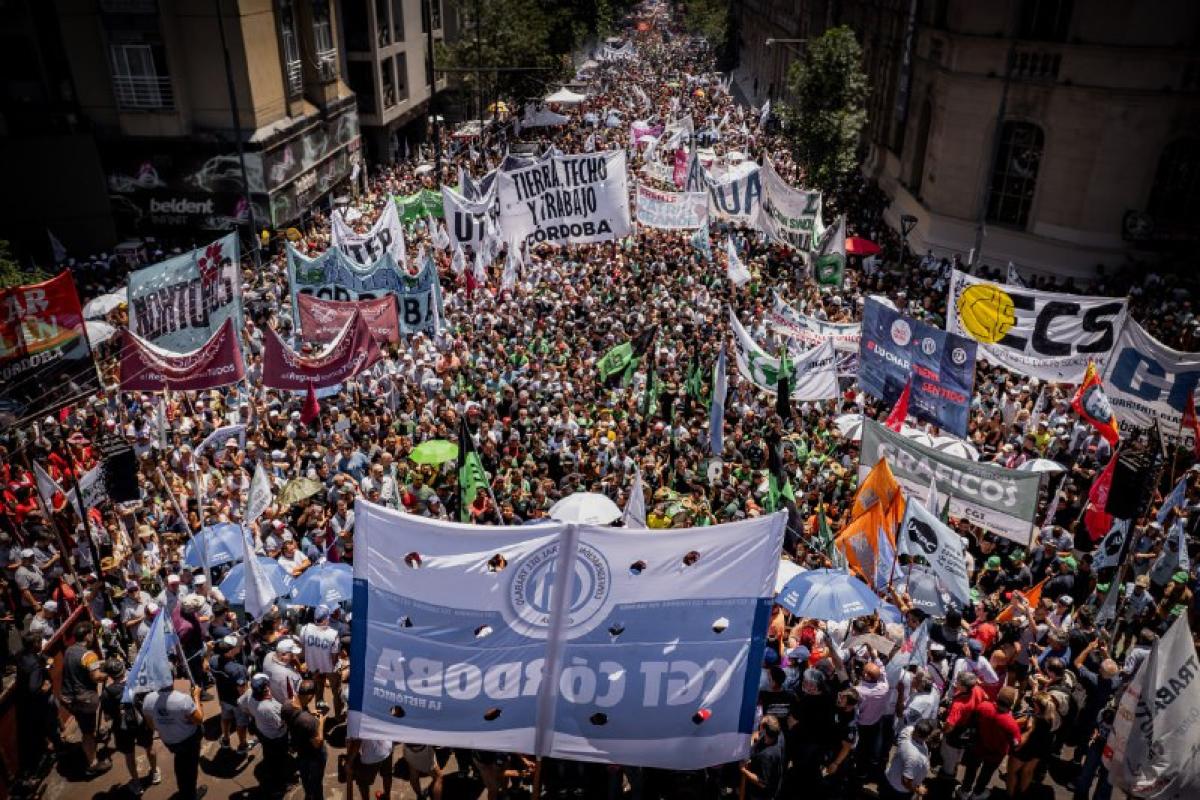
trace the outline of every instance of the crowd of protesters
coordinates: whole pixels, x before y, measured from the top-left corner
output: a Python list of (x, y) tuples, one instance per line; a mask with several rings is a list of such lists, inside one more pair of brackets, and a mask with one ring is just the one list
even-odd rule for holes
[[(254, 468), (265, 465), (277, 489), (298, 476), (319, 481), (317, 493), (290, 505), (278, 501), (247, 527), (258, 551), (296, 577), (322, 561), (353, 562), (354, 503), (357, 497), (422, 516), (514, 525), (544, 517), (556, 500), (580, 490), (604, 493), (623, 506), (636, 470), (646, 482), (649, 528), (712, 525), (765, 513), (769, 441), (783, 436), (783, 469), (795, 490), (799, 524), (789, 531), (784, 557), (808, 568), (828, 565), (829, 551), (817, 537), (819, 509), (835, 532), (848, 513), (857, 485), (858, 445), (832, 422), (842, 412), (887, 413), (848, 379), (838, 401), (799, 404), (780, 419), (773, 399), (732, 378), (719, 478), (708, 474), (707, 405), (687, 384), (693, 363), (709, 368), (728, 333), (725, 308), (733, 306), (758, 340), (771, 339), (762, 321), (773, 291), (802, 312), (827, 321), (857, 321), (866, 295), (886, 296), (901, 310), (940, 327), (944, 321), (951, 260), (911, 253), (881, 219), (886, 200), (865, 180), (826, 199), (826, 217), (846, 212), (851, 230), (881, 243), (884, 253), (870, 264), (853, 263), (843, 289), (820, 288), (806, 276), (803, 257), (747, 228), (712, 225), (714, 251), (732, 234), (755, 279), (737, 290), (683, 233), (645, 228), (618, 242), (533, 250), (514, 288), (500, 290), (500, 259), (484, 282), (453, 271), (449, 250), (436, 253), (446, 303), (442, 331), (389, 347), (381, 363), (321, 402), (320, 419), (301, 422), (302, 397), (259, 387), (264, 328), (292, 333), (285, 257), (274, 249), (258, 270), (245, 263), (247, 383), (219, 391), (151, 396), (110, 392), (41, 419), (33, 430), (0, 445), (4, 519), (0, 529), (5, 675), (14, 675), (22, 776), (37, 783), (52, 760), (74, 763), (73, 780), (101, 780), (119, 753), (132, 794), (172, 780), (185, 800), (205, 793), (201, 748), (215, 746), (236, 766), (254, 758), (263, 796), (281, 795), (299, 781), (306, 797), (323, 797), (329, 762), (327, 735), (345, 722), (351, 608), (287, 602), (252, 623), (219, 589), (224, 570), (186, 567), (181, 556), (189, 537), (212, 523), (241, 521)], [(1070, 409), (1073, 386), (1048, 385), (981, 362), (971, 403), (970, 439), (983, 460), (1014, 468), (1035, 457), (1060, 463), (1039, 508), (1040, 529), (1027, 548), (952, 519), (968, 545), (973, 602), (931, 619), (928, 663), (888, 680), (888, 654), (927, 619), (902, 592), (890, 595), (900, 619), (798, 620), (775, 608), (760, 687), (761, 719), (747, 763), (685, 774), (569, 762), (544, 762), (541, 783), (554, 796), (714, 797), (742, 790), (751, 798), (847, 795), (868, 786), (888, 799), (957, 790), (963, 798), (1035, 796), (1048, 774), (1082, 800), (1110, 796), (1100, 756), (1113, 715), (1113, 700), (1176, 615), (1195, 617), (1195, 575), (1166, 544), (1180, 525), (1193, 544), (1200, 524), (1200, 484), (1191, 451), (1172, 448), (1145, 514), (1134, 522), (1116, 623), (1098, 628), (1095, 616), (1115, 576), (1092, 568), (1094, 543), (1081, 523), (1090, 485), (1113, 453), (1110, 445)], [(443, 174), (417, 174), (418, 159), (371, 167), (368, 193), (354, 201), (367, 227), (388, 197), (456, 181), (460, 168), (481, 176), (519, 139), (568, 152), (627, 147), (632, 175), (644, 156), (628, 139), (632, 119), (684, 115), (722, 127), (714, 158), (769, 156), (791, 184), (805, 184), (783, 138), (760, 126), (760, 115), (735, 103), (705, 53), (658, 9), (649, 30), (628, 32), (639, 58), (599, 65), (588, 74), (589, 96), (562, 127), (515, 130), (511, 124), (490, 126), (482, 140), (443, 136)], [(344, 776), (365, 800), (377, 786), (390, 797), (396, 774), (439, 800), (451, 772), (491, 798), (529, 782), (534, 762), (528, 756), (354, 739), (346, 742)], [(1037, 287), (1130, 297), (1130, 313), (1166, 344), (1188, 350), (1200, 343), (1194, 279), (1131, 268), (1087, 282), (1031, 277)], [(65, 495), (50, 497), (49, 518), (38, 499), (33, 462), (65, 486), (98, 462), (94, 441), (108, 432), (128, 437), (139, 461), (140, 503), (101, 503), (87, 511), (92, 542)], [(179, 640), (176, 681), (122, 703), (128, 668), (158, 614), (169, 614)], [(462, 509), (455, 466), (414, 465), (407, 456), (422, 441), (453, 438), (464, 417), (492, 486)], [(663, 391), (651, 414), (641, 400), (648, 375), (639, 366), (630, 386), (605, 386), (595, 364), (611, 347), (656, 327), (655, 362)], [(317, 212), (298, 245), (313, 254), (329, 247), (329, 220)], [(247, 436), (198, 455), (195, 447), (217, 427), (245, 423)], [(1157, 522), (1162, 499), (1181, 477), (1186, 499)], [(91, 266), (87, 280), (113, 288), (120, 270)], [(430, 246), (431, 232), (420, 222), (409, 231), (409, 247)], [(1020, 593), (1045, 580), (1041, 598), (1030, 605)], [(649, 97), (650, 109), (629, 88), (635, 84)], [(49, 656), (63, 676), (55, 689)]]

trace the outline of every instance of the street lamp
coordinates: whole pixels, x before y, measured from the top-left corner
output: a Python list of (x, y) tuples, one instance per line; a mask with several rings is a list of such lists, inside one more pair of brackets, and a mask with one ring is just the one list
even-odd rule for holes
[(770, 47), (776, 44), (805, 44), (808, 40), (805, 38), (768, 38), (765, 42), (766, 46)]
[(901, 214), (900, 219), (903, 247), (905, 251), (911, 252), (908, 240), (909, 235), (916, 226), (918, 221), (917, 217), (911, 214)]

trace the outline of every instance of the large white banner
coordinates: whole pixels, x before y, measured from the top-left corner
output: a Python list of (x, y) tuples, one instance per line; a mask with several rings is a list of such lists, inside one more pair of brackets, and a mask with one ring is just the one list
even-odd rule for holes
[(1186, 612), (1179, 615), (1166, 634), (1156, 642), (1120, 698), (1103, 757), (1111, 782), (1132, 797), (1154, 800), (1189, 800), (1200, 796), (1200, 737), (1197, 726), (1200, 715), (1200, 666)]
[(658, 532), (556, 523), (520, 528), (461, 525), (401, 513), (359, 500), (356, 509), (349, 736), (501, 751), (667, 769), (695, 769), (745, 758), (753, 726), (760, 668), (786, 516), (782, 513), (731, 524)]
[(332, 214), (331, 243), (351, 261), (361, 266), (373, 265), (385, 254), (391, 255), (397, 265), (407, 268), (407, 260), (404, 235), (399, 214), (393, 198), (389, 197), (386, 206), (370, 229), (365, 234), (358, 234), (345, 221), (340, 213)]
[(628, 199), (625, 152), (621, 150), (559, 156), (527, 167), (499, 174), (498, 183), (501, 226), (508, 241), (528, 244), (578, 244), (613, 240), (630, 234), (631, 224)]
[(763, 192), (760, 212), (758, 220), (760, 229), (764, 231), (774, 240), (806, 254), (813, 249), (820, 236), (822, 197), (821, 191), (800, 190), (789, 186), (775, 170), (769, 158), (765, 158), (761, 171)]
[(637, 222), (648, 227), (671, 229), (696, 229), (708, 223), (708, 195), (704, 192), (662, 192), (639, 183), (637, 190)]
[[(808, 351), (789, 355), (793, 369), (791, 379), (791, 399), (798, 401), (814, 401), (836, 399), (839, 395), (837, 365), (837, 356), (831, 340), (827, 340)], [(779, 359), (771, 356), (758, 345), (730, 309), (729, 316), (733, 339), (735, 357), (739, 373), (743, 378), (769, 394), (776, 394), (778, 385), (780, 364)]]
[(762, 187), (759, 166), (753, 162), (747, 161), (730, 168), (724, 175), (709, 180), (710, 214), (718, 219), (753, 227), (757, 226), (762, 200)]
[(471, 247), (473, 252), (479, 252), (488, 231), (499, 234), (499, 208), (496, 201), (495, 182), (491, 183), (491, 191), (484, 193), (480, 200), (471, 200), (448, 186), (442, 186), (443, 209), (447, 231), (452, 243), (458, 248)]
[[(1196, 390), (1200, 377), (1200, 354), (1173, 350), (1155, 339), (1130, 317), (1123, 328), (1106, 366), (1103, 377), (1105, 392), (1115, 410), (1123, 432), (1135, 427), (1146, 428), (1157, 418), (1164, 443), (1177, 443), (1181, 431), (1182, 417), (1190, 393)], [(1183, 445), (1191, 448), (1194, 432), (1183, 430)]]
[(1127, 303), (1125, 298), (1099, 297), (1057, 293), (1004, 285), (980, 279), (956, 270), (952, 276), (948, 305), (946, 330), (980, 342), (979, 358), (1002, 366), (1014, 372), (1057, 383), (1081, 383), (1089, 359), (1102, 366), (1107, 360), (1126, 319)]

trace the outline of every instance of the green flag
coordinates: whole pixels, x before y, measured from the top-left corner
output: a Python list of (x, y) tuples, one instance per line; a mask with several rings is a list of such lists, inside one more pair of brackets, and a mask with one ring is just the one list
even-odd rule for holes
[(772, 437), (768, 442), (768, 494), (766, 502), (768, 512), (774, 512), (785, 506), (785, 502), (795, 503), (794, 493), (784, 470), (780, 451), (782, 442), (778, 437)]
[(791, 384), (791, 379), (795, 371), (793, 363), (789, 357), (786, 343), (781, 350), (777, 375), (776, 394), (776, 412), (786, 426), (791, 417), (791, 406), (790, 402)]
[(704, 374), (700, 364), (699, 351), (694, 352), (689, 373), (685, 383), (687, 394), (699, 405), (703, 405), (705, 402)]
[(458, 477), (460, 493), (460, 522), (470, 522), (469, 507), (474, 501), (479, 491), (487, 491), (488, 480), (479, 455), (467, 429), (465, 418), (461, 418), (459, 430), (459, 464)]
[(656, 413), (658, 404), (658, 396), (661, 390), (661, 383), (657, 375), (656, 352), (652, 345), (649, 349), (647, 365), (647, 376), (639, 411), (644, 420), (648, 420)]
[(820, 285), (824, 285), (842, 287), (844, 280), (846, 257), (846, 241), (845, 218), (843, 214), (834, 225), (827, 229), (812, 257), (814, 279)]
[(606, 382), (611, 376), (624, 372), (631, 362), (633, 357), (633, 349), (632, 342), (627, 341), (610, 349), (597, 363), (597, 369), (602, 382)]
[(830, 529), (824, 510), (824, 504), (818, 504), (818, 544), (830, 559), (835, 568), (848, 566), (844, 556), (834, 545), (835, 538)]

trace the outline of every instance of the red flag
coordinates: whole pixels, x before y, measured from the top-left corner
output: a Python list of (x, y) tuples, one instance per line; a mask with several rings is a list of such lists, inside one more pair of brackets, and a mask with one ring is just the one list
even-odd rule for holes
[(901, 431), (906, 418), (908, 416), (908, 412), (912, 383), (912, 377), (911, 373), (905, 387), (888, 416), (885, 422), (886, 426), (897, 433)]
[(1180, 431), (1180, 439), (1183, 440), (1183, 431), (1186, 430), (1191, 432), (1193, 436), (1193, 452), (1200, 459), (1200, 419), (1198, 419), (1195, 398), (1195, 390), (1193, 389), (1189, 394), (1183, 412)]
[(1094, 482), (1089, 492), (1088, 506), (1084, 514), (1085, 525), (1093, 542), (1097, 542), (1112, 528), (1113, 516), (1105, 511), (1111, 487), (1118, 456), (1115, 452), (1109, 462)]
[(1100, 431), (1109, 444), (1115, 446), (1119, 441), (1120, 436), (1118, 422), (1112, 406), (1103, 390), (1101, 381), (1093, 362), (1089, 361), (1085, 373), (1084, 379), (1073, 398), (1072, 407), (1081, 418)]
[(301, 411), (301, 421), (305, 424), (310, 424), (319, 418), (320, 412), (320, 407), (313, 382), (309, 380), (305, 402)]

